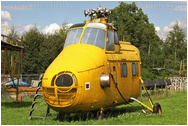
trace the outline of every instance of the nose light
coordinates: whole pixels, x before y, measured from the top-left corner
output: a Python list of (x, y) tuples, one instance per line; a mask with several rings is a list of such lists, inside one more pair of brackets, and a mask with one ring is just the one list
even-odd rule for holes
[(56, 85), (59, 86), (64, 87), (68, 87), (72, 85), (73, 84), (73, 80), (71, 76), (67, 74), (63, 74), (59, 76), (56, 80)]
[(106, 87), (110, 87), (110, 75), (108, 74), (101, 74), (100, 79), (100, 84), (102, 88)]

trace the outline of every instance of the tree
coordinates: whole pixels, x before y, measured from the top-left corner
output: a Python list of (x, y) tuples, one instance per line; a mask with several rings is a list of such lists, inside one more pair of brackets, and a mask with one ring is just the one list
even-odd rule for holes
[(67, 30), (64, 24), (61, 29), (57, 31), (53, 34), (50, 34), (46, 35), (41, 32), (40, 33), (36, 27), (31, 28), (29, 31), (24, 33), (24, 48), (23, 67), (23, 72), (29, 74), (38, 73), (44, 73), (47, 68), (57, 56), (63, 49), (64, 43), (66, 38)]
[(42, 62), (46, 62), (40, 57), (39, 53), (40, 55), (40, 49), (41, 45), (43, 42), (45, 38), (43, 34), (39, 32), (37, 28), (35, 27), (31, 28), (28, 32), (25, 32), (23, 36), (24, 40), (23, 39), (24, 46), (23, 55), (24, 53), (23, 60), (23, 73), (31, 74), (36, 73), (40, 73), (41, 71), (42, 65), (41, 67)]
[(165, 55), (172, 58), (173, 57), (175, 65), (177, 64), (177, 60), (181, 61), (179, 60), (186, 58), (187, 58), (187, 40), (185, 38), (185, 34), (182, 30), (181, 28), (180, 30), (178, 23), (176, 23), (173, 28), (173, 30), (171, 30), (168, 34), (164, 44), (164, 51)]
[(58, 55), (63, 49), (66, 37), (67, 31), (65, 27), (64, 26), (66, 25), (63, 25), (61, 29), (57, 31), (53, 34), (49, 35), (45, 35), (45, 39), (42, 44), (40, 48), (40, 57), (46, 62), (42, 62), (41, 64), (42, 68), (41, 67), (41, 72), (44, 72), (47, 68)]
[(149, 23), (149, 20), (146, 14), (144, 14), (141, 8), (138, 8), (134, 1), (132, 4), (128, 4), (124, 2), (120, 2), (119, 6), (118, 6), (111, 10), (112, 12), (113, 13), (109, 16), (109, 20), (118, 30), (118, 32), (119, 40), (124, 41), (128, 41), (132, 43), (134, 45), (139, 48), (141, 55), (142, 61), (144, 66), (145, 65), (147, 67), (151, 67), (153, 59), (151, 58), (158, 56), (162, 54), (161, 52), (161, 48), (162, 42), (156, 33), (154, 25), (151, 23)]
[(17, 31), (16, 31), (14, 27), (12, 27), (11, 30), (7, 36), (18, 39), (20, 39), (20, 36), (19, 36)]

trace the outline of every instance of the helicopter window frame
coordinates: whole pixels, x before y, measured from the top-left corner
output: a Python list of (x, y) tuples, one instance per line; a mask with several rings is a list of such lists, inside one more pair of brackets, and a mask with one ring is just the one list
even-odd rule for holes
[[(106, 36), (106, 30), (102, 28), (96, 27), (86, 27), (84, 30), (84, 32), (80, 41), (80, 44), (88, 44), (96, 46), (104, 50), (105, 46)], [(96, 32), (92, 32), (96, 30), (97, 30)], [(101, 39), (102, 37), (103, 39), (103, 40)], [(93, 39), (94, 41), (94, 42), (92, 41)], [(87, 31), (88, 30), (90, 31)]]
[(125, 63), (120, 64), (121, 66), (121, 77), (127, 77), (127, 64)]
[(132, 63), (132, 75), (135, 76), (136, 76), (136, 64), (134, 63)]
[[(114, 41), (115, 41), (115, 38), (114, 38), (114, 30), (107, 30), (107, 42), (106, 42), (106, 51), (115, 51), (115, 44)], [(109, 36), (110, 34), (112, 35), (110, 37), (113, 37), (113, 38), (111, 38), (109, 39)], [(109, 46), (114, 45), (112, 47)], [(110, 44), (109, 43), (110, 42)], [(111, 32), (111, 33), (110, 33)], [(110, 40), (111, 40), (111, 41)], [(113, 43), (113, 44), (112, 43)], [(111, 45), (110, 44), (111, 44)]]
[[(71, 29), (68, 31), (64, 46), (64, 48), (67, 46), (74, 44), (75, 44), (79, 43), (81, 35), (82, 35), (83, 29), (82, 27), (78, 28), (79, 27), (72, 29)], [(72, 36), (71, 38), (71, 34), (75, 29), (76, 31), (77, 32), (73, 35)], [(71, 42), (70, 39), (73, 39)]]

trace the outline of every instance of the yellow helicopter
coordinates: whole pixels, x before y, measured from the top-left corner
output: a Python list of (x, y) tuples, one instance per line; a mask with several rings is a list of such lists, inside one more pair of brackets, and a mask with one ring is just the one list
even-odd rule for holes
[[(87, 21), (84, 23), (75, 24), (70, 27), (67, 35), (63, 51), (59, 54), (46, 70), (42, 79), (42, 86), (44, 99), (51, 109), (52, 109), (60, 113), (58, 114), (70, 113), (94, 111), (98, 111), (99, 116), (100, 118), (104, 117), (103, 112), (105, 109), (123, 104), (127, 104), (130, 102), (135, 101), (137, 102), (154, 113), (161, 113), (161, 106), (157, 103), (153, 105), (152, 101), (143, 84), (143, 80), (141, 78), (141, 64), (140, 53), (138, 49), (129, 42), (119, 41), (117, 31), (117, 29), (113, 27), (111, 23), (108, 23), (107, 15), (108, 17), (110, 15), (111, 11), (106, 8), (99, 7), (95, 9), (84, 11), (85, 16), (90, 16), (91, 20)], [(140, 95), (141, 87), (141, 83), (145, 90), (148, 95), (149, 100), (152, 106), (152, 109), (142, 103), (136, 99)]]

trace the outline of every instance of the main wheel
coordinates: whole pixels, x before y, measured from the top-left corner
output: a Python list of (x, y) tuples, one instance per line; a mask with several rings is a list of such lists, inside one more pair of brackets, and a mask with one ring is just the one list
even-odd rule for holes
[(58, 113), (57, 118), (58, 120), (63, 121), (64, 121), (64, 114)]
[(103, 111), (101, 114), (99, 110), (97, 113), (97, 116), (98, 120), (102, 120), (105, 119), (105, 115)]
[(100, 113), (99, 118), (98, 116), (98, 120), (102, 120), (106, 118), (103, 117), (105, 116), (104, 113)]
[(156, 113), (162, 114), (162, 110), (160, 104), (159, 103), (155, 103), (153, 109), (153, 113), (155, 113), (158, 114)]

